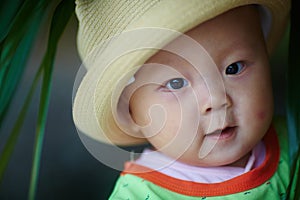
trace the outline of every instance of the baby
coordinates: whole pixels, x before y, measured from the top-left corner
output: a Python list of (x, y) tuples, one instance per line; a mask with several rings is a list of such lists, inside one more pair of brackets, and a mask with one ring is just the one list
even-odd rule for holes
[[(217, 15), (198, 24), (169, 42), (160, 50), (148, 58), (144, 64), (133, 72), (131, 78), (126, 76), (128, 81), (118, 94), (119, 98), (111, 103), (116, 105), (112, 115), (119, 130), (115, 129), (115, 134), (108, 132), (104, 122), (99, 122), (103, 136), (89, 135), (94, 139), (119, 145), (136, 144), (147, 141), (152, 146), (144, 150), (140, 157), (125, 164), (125, 168), (118, 180), (110, 199), (264, 199), (281, 199), (285, 198), (289, 180), (288, 152), (285, 131), (281, 123), (272, 123), (273, 115), (273, 102), (269, 60), (269, 51), (267, 42), (270, 29), (266, 28), (271, 20), (264, 20), (271, 13), (258, 5), (246, 5), (240, 6), (235, 6)], [(75, 113), (78, 101), (75, 97), (74, 108), (74, 119), (79, 128), (83, 129)], [(103, 110), (101, 114), (102, 118), (106, 116), (107, 111)], [(76, 96), (81, 95), (79, 87)], [(124, 135), (116, 134), (121, 130)], [(111, 123), (107, 118), (106, 122)]]

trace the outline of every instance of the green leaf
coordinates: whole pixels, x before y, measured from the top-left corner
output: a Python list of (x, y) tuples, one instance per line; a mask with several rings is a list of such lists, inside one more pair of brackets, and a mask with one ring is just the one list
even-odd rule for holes
[[(0, 15), (1, 27), (1, 36), (6, 37), (1, 41), (0, 70), (0, 127), (4, 118), (16, 89), (25, 69), (30, 50), (35, 39), (38, 31), (43, 20), (47, 14), (49, 9), (47, 6), (49, 2), (45, 1), (31, 0), (15, 1), (6, 1), (2, 2), (1, 10), (7, 10)], [(29, 91), (17, 120), (14, 125), (13, 129), (10, 133), (9, 137), (5, 144), (0, 156), (0, 182), (2, 182), (4, 173), (14, 149), (18, 137), (28, 109), (33, 94), (39, 78), (41, 74), (41, 69), (37, 73)], [(18, 5), (13, 5), (11, 4), (18, 3)]]
[(44, 70), (40, 105), (39, 110), (35, 141), (34, 154), (33, 165), (31, 174), (31, 178), (29, 194), (29, 199), (31, 200), (35, 199), (36, 190), (37, 186), (37, 181), (39, 173), (40, 164), (42, 148), (48, 109), (50, 97), (52, 77), (53, 65), (55, 54), (56, 48), (60, 37), (66, 25), (74, 11), (75, 5), (72, 0), (64, 0), (59, 4), (54, 13), (50, 29), (50, 33), (48, 43), (47, 51), (42, 62), (41, 66)]
[(287, 119), (289, 135), (291, 166), (291, 181), (289, 187), (290, 193), (288, 198), (300, 199), (300, 180), (299, 178), (300, 152), (299, 146), (300, 144), (300, 87), (299, 83), (300, 67), (299, 51), (300, 41), (299, 35), (300, 29), (300, 23), (298, 19), (296, 19), (297, 13), (300, 10), (297, 6), (296, 0), (292, 0), (291, 21), (290, 37), (289, 56), (289, 64), (288, 69), (287, 88), (288, 86), (287, 95)]
[(0, 22), (1, 26), (0, 27), (0, 42), (4, 41), (3, 40), (7, 35), (10, 30), (12, 23), (13, 25), (13, 20), (14, 20), (23, 3), (23, 0), (2, 0), (0, 8)]
[(14, 125), (13, 129), (10, 134), (9, 137), (6, 142), (2, 152), (0, 156), (0, 183), (3, 179), (3, 176), (9, 162), (9, 160), (12, 154), (18, 138), (21, 129), (23, 124), (29, 107), (36, 88), (38, 84), (38, 82), (42, 74), (42, 68), (40, 68), (36, 74), (33, 82), (28, 93), (17, 120)]
[[(15, 92), (24, 70), (26, 66), (26, 62), (28, 58), (31, 47), (39, 29), (40, 25), (44, 18), (48, 14), (47, 5), (52, 1), (25, 0), (13, 20), (11, 18), (13, 17), (8, 17), (9, 20), (12, 20), (12, 23), (8, 33), (2, 32), (0, 33), (7, 36), (1, 41), (0, 50), (1, 51), (0, 60), (0, 122), (2, 122), (6, 113), (8, 109), (12, 98)], [(5, 8), (6, 7), (10, 8), (12, 3), (15, 1), (9, 2), (8, 0), (5, 5), (1, 5)], [(2, 17), (0, 21), (4, 21), (6, 17)], [(16, 11), (12, 12), (16, 14)]]
[[(5, 5), (0, 8), (9, 8), (8, 12), (0, 14), (1, 29), (0, 38), (1, 36), (0, 51), (1, 49), (0, 62), (0, 123), (4, 118), (16, 88), (22, 76), (29, 53), (37, 33), (44, 18), (49, 15), (49, 5), (54, 1), (40, 0), (32, 0), (18, 1), (19, 4), (13, 5), (16, 1), (5, 1)], [(70, 17), (74, 11), (75, 3), (70, 0), (64, 0), (59, 4), (54, 13), (50, 30), (47, 49), (42, 62), (32, 84), (22, 108), (22, 109), (5, 145), (0, 157), (0, 181), (1, 181), (6, 168), (13, 151), (31, 101), (35, 89), (42, 75), (43, 77), (41, 97), (36, 131), (33, 162), (29, 193), (29, 199), (34, 199), (36, 191), (44, 134), (51, 89), (52, 74), (54, 59), (58, 41)]]
[(289, 52), (289, 61), (287, 85), (288, 89), (287, 99), (288, 105), (287, 103), (287, 108), (288, 126), (290, 134), (291, 150), (291, 157), (294, 159), (296, 156), (299, 149), (300, 129), (300, 87), (299, 83), (300, 67), (299, 50), (300, 40), (299, 35), (300, 29), (300, 25), (299, 20), (296, 19), (296, 12), (298, 12), (295, 1), (292, 1), (292, 5), (291, 20), (290, 41)]

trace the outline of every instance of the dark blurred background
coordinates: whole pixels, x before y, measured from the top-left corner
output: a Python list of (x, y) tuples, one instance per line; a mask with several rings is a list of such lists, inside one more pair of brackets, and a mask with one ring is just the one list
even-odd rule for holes
[[(78, 69), (81, 63), (76, 50), (76, 39), (77, 21), (74, 15), (70, 21), (60, 41), (56, 57), (51, 98), (43, 150), (41, 164), (37, 195), (37, 199), (47, 200), (74, 199), (107, 199), (111, 191), (118, 176), (119, 172), (104, 165), (98, 161), (86, 150), (79, 137), (72, 120), (72, 94), (73, 84)], [(32, 162), (33, 145), (35, 134), (35, 125), (37, 116), (39, 97), (39, 92), (36, 93), (13, 155), (5, 175), (3, 183), (0, 186), (0, 199), (27, 199)], [(40, 31), (28, 63), (28, 67), (15, 97), (8, 115), (2, 126), (0, 133), (0, 152), (7, 137), (8, 133), (11, 129), (22, 104), (25, 93), (31, 83), (36, 70), (43, 56), (47, 39), (47, 30), (48, 26), (45, 25), (44, 29)], [(282, 115), (285, 111), (284, 101), (285, 89), (285, 77), (287, 58), (287, 36), (272, 58), (273, 80), (276, 110), (276, 114)]]

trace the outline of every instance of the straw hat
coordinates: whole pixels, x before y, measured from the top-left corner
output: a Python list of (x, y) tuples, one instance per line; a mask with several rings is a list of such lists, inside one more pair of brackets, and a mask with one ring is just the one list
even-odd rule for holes
[(273, 50), (285, 29), (289, 16), (290, 0), (174, 0), (76, 0), (76, 13), (79, 21), (78, 40), (78, 50), (84, 66), (79, 73), (74, 89), (73, 108), (73, 116), (75, 124), (79, 131), (98, 141), (119, 145), (134, 145), (146, 142), (142, 134), (133, 126), (125, 126), (132, 122), (129, 116), (128, 106), (123, 107), (120, 117), (117, 112), (120, 95), (130, 79), (144, 62), (174, 38), (203, 22), (236, 7), (251, 4), (258, 4), (261, 11), (263, 31), (265, 35), (269, 53)]

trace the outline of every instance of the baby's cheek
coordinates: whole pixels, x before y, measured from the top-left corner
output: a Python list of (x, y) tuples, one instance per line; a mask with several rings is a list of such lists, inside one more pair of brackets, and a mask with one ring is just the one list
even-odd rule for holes
[(259, 120), (264, 120), (266, 117), (266, 111), (258, 111), (256, 115), (258, 121)]
[(266, 128), (271, 124), (273, 114), (272, 110), (266, 109), (262, 110), (261, 110), (257, 112), (256, 113), (256, 117), (255, 115), (257, 122), (262, 126)]

